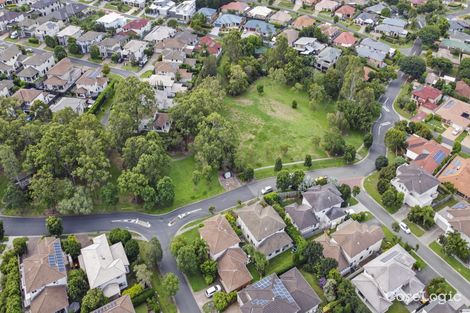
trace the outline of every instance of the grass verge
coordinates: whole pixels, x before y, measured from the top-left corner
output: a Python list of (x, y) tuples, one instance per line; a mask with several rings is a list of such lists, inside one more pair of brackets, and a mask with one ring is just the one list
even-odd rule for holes
[(408, 220), (410, 219), (407, 218), (402, 221), (409, 227), (411, 231), (415, 236), (420, 237), (425, 233), (425, 230), (418, 225)]
[(449, 256), (446, 254), (444, 252), (441, 245), (436, 241), (435, 241), (428, 245), (432, 250), (449, 264), (453, 269), (459, 273), (468, 281), (470, 281), (470, 270), (454, 257), (453, 256)]

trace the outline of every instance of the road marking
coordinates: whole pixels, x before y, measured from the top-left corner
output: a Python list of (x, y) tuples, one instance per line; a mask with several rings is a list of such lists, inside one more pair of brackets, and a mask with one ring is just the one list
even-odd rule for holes
[(136, 219), (126, 219), (116, 220), (112, 220), (113, 223), (130, 223), (138, 225), (146, 228), (150, 228), (151, 226), (151, 225), (148, 221), (144, 221), (140, 220), (138, 218)]
[(383, 107), (386, 112), (390, 112), (390, 109), (389, 111), (388, 107), (385, 106)]
[(391, 124), (391, 123), (387, 121), (388, 122), (384, 122), (380, 124), (378, 130), (378, 134), (380, 135), (381, 128), (382, 126), (386, 126), (390, 124)]

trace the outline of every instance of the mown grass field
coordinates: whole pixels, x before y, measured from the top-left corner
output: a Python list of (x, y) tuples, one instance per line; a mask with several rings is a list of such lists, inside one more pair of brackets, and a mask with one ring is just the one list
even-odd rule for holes
[[(329, 128), (326, 116), (331, 112), (336, 112), (335, 103), (325, 103), (312, 110), (307, 92), (300, 92), (284, 85), (274, 82), (270, 78), (264, 77), (253, 83), (245, 93), (237, 97), (227, 96), (225, 101), (228, 106), (223, 115), (233, 122), (240, 135), (240, 156), (251, 166), (255, 168), (273, 164), (276, 158), (281, 157), (285, 163), (304, 159), (306, 154), (310, 154), (314, 158), (321, 158), (328, 157), (327, 153), (320, 147), (312, 143), (314, 136), (321, 138)], [(351, 144), (358, 148), (362, 143), (363, 135), (357, 131), (344, 136), (347, 143)], [(264, 93), (260, 96), (257, 91), (257, 85), (264, 85)], [(298, 103), (297, 109), (292, 108), (293, 99)]]

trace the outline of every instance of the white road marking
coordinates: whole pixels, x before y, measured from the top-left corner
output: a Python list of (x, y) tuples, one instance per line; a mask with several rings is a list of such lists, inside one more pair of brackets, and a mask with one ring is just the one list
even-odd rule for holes
[(390, 112), (389, 108), (386, 106), (383, 107), (386, 112)]
[(151, 225), (148, 221), (144, 221), (140, 220), (138, 218), (136, 219), (128, 219), (116, 220), (112, 220), (113, 223), (130, 223), (142, 226), (142, 227), (149, 228), (151, 227)]

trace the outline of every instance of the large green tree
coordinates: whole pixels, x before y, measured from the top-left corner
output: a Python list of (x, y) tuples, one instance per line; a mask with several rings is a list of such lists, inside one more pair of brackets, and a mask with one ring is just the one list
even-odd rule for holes
[(400, 62), (400, 70), (402, 71), (410, 76), (414, 79), (418, 79), (422, 77), (422, 76), (426, 71), (426, 65), (424, 59), (418, 56), (406, 56), (402, 58), (401, 58), (399, 64)]
[(81, 304), (81, 313), (89, 313), (98, 308), (104, 305), (108, 302), (108, 299), (104, 296), (103, 291), (99, 288), (95, 288), (90, 290), (89, 290), (83, 298)]

